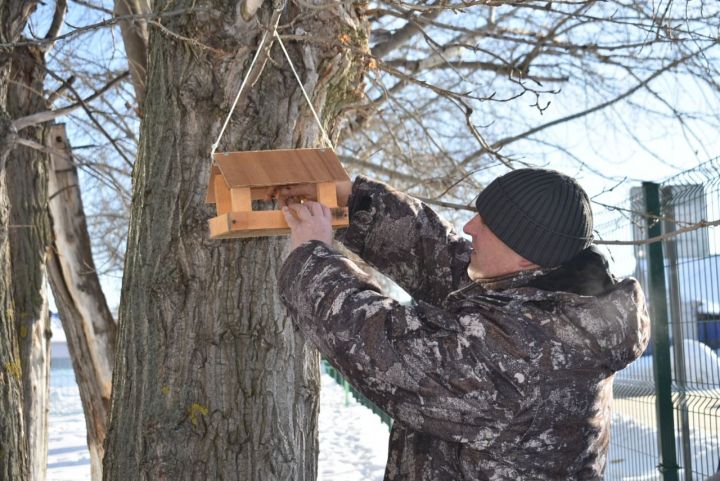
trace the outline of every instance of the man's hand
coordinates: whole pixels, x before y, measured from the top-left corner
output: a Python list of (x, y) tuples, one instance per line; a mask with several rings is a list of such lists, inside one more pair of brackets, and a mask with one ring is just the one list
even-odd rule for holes
[(282, 207), (283, 215), (291, 230), (291, 248), (294, 249), (303, 243), (312, 240), (319, 240), (331, 246), (333, 237), (332, 226), (331, 228), (332, 215), (329, 208), (316, 202), (309, 201), (302, 204), (294, 204)]

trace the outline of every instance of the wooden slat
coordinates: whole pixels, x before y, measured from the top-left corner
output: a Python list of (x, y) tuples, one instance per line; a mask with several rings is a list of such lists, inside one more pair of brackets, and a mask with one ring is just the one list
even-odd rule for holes
[(227, 234), (230, 230), (229, 218), (229, 214), (224, 214), (210, 219), (208, 222), (210, 233), (210, 238), (217, 238), (220, 236)]
[[(281, 211), (256, 211), (252, 212), (235, 212), (216, 217), (209, 220), (210, 232), (210, 238), (215, 239), (261, 237), (284, 235), (288, 235), (290, 230)], [(332, 226), (334, 229), (347, 227), (349, 222), (348, 208), (332, 208), (333, 214)]]
[(337, 181), (349, 181), (348, 176), (332, 149), (287, 149), (281, 150), (216, 153), (214, 158), (227, 182), (230, 187), (266, 187), (280, 185)]
[(240, 212), (244, 211), (247, 212), (252, 211), (252, 207), (251, 188), (230, 188), (231, 200), (231, 204), (232, 212)]
[(335, 182), (323, 182), (316, 184), (317, 200), (320, 203), (332, 208), (338, 206), (337, 201), (337, 197), (336, 186)]
[(222, 175), (217, 175), (214, 179), (214, 191), (217, 211), (217, 215), (221, 215), (226, 213), (231, 212), (231, 200), (230, 191)]
[(217, 166), (213, 165), (211, 168), (211, 172), (208, 185), (207, 197), (206, 198), (206, 203), (216, 203), (215, 196), (215, 188), (214, 184), (216, 176), (220, 176), (221, 174), (220, 170)]

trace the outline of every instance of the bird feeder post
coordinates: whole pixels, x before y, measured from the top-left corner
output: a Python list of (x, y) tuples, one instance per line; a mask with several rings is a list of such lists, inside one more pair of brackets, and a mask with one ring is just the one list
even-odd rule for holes
[(252, 194), (250, 188), (230, 188), (231, 200), (232, 212), (252, 211)]
[(337, 190), (335, 182), (323, 182), (316, 184), (316, 192), (317, 202), (326, 205), (327, 207), (334, 208), (338, 207)]
[(217, 213), (218, 216), (228, 213), (232, 211), (232, 205), (230, 192), (222, 176), (216, 175), (213, 180)]

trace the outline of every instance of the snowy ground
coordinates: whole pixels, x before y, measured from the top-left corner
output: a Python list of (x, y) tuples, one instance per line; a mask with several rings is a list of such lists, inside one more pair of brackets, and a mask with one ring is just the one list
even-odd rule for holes
[[(386, 459), (389, 428), (372, 412), (355, 402), (352, 396), (348, 396), (347, 404), (344, 390), (328, 374), (323, 374), (319, 423), (320, 448), (318, 466), (318, 481), (382, 481)], [(64, 369), (53, 368), (51, 375), (51, 402), (49, 424), (49, 440), (48, 481), (90, 481), (89, 455), (85, 437), (85, 424), (77, 388), (72, 370), (69, 365)]]
[(86, 438), (86, 427), (78, 390), (70, 363), (64, 363), (59, 367), (52, 366), (51, 372), (49, 426), (48, 457), (48, 481), (84, 481), (90, 479), (90, 471), (89, 456)]
[[(378, 417), (349, 397), (346, 402), (345, 390), (327, 375), (323, 373), (319, 425), (320, 444), (318, 481), (382, 481), (387, 453), (388, 429)], [(69, 363), (65, 368), (52, 367), (48, 481), (85, 481), (90, 479), (89, 457), (85, 441), (85, 425), (77, 389)], [(642, 415), (617, 409), (613, 419), (612, 437), (606, 479), (614, 481), (661, 481), (657, 471), (656, 436), (654, 427)], [(716, 432), (711, 436), (699, 430), (693, 430), (691, 437), (693, 441), (693, 471), (709, 473), (709, 466), (715, 466), (720, 455), (720, 443)], [(704, 475), (696, 474), (692, 479), (705, 479)], [(679, 449), (678, 459), (682, 460)]]

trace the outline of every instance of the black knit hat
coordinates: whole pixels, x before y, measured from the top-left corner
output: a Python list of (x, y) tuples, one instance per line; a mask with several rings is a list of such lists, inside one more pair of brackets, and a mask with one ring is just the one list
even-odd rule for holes
[(486, 187), (477, 198), (476, 207), (484, 222), (495, 235), (517, 253), (529, 261), (544, 267), (556, 266), (569, 260), (592, 243), (593, 220), (591, 208), (587, 194), (575, 180), (556, 171), (541, 169), (519, 169), (497, 178)]

